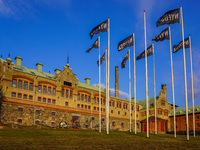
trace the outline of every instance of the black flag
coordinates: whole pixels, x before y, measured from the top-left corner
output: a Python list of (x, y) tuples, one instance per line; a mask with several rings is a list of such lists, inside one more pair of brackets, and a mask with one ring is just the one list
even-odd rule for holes
[(93, 44), (86, 52), (87, 53), (89, 53), (92, 48), (99, 48), (99, 42), (98, 37), (97, 39)]
[[(153, 49), (152, 45), (148, 47), (147, 50), (147, 57), (153, 55)], [(139, 55), (137, 56), (136, 60), (139, 60), (145, 58), (145, 51), (144, 51)]]
[[(105, 51), (103, 55), (100, 59), (100, 66), (102, 63), (102, 61), (105, 61)], [(99, 67), (99, 61), (98, 59), (97, 64)]]
[(108, 26), (108, 20), (105, 21), (94, 28), (92, 30), (89, 35), (90, 35), (91, 40), (93, 36), (95, 34), (97, 34), (101, 32), (107, 32)]
[(172, 10), (171, 10), (167, 12), (162, 16), (159, 18), (156, 24), (157, 27), (165, 24), (173, 24), (177, 22), (180, 23), (180, 8)]
[(133, 46), (133, 41), (134, 43), (133, 38), (133, 34), (131, 35), (120, 42), (118, 44), (118, 51), (120, 51), (127, 47), (129, 47)]
[[(183, 49), (183, 41), (181, 41), (181, 43), (180, 41), (178, 45), (174, 45), (173, 48), (173, 53), (176, 53), (178, 50)], [(190, 44), (189, 37), (184, 40), (185, 48), (190, 48)]]
[(169, 39), (169, 28), (167, 28), (164, 30), (153, 39), (151, 40), (153, 41), (157, 41), (155, 42), (166, 40), (164, 39)]
[(128, 51), (123, 60), (121, 64), (121, 67), (124, 68), (125, 68), (126, 62), (128, 60), (129, 56), (129, 51)]

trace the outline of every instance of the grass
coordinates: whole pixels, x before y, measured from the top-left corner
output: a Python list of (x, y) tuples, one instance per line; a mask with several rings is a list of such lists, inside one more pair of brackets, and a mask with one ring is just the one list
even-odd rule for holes
[(34, 150), (52, 149), (60, 150), (73, 149), (71, 150), (78, 149), (85, 149), (89, 150), (104, 149), (118, 149), (122, 150), (131, 149), (181, 149), (200, 149), (200, 136), (194, 137), (190, 136), (190, 140), (188, 142), (186, 139), (186, 135), (177, 135), (176, 140), (173, 135), (165, 134), (157, 134), (159, 135), (150, 134), (150, 138), (146, 138), (146, 133), (139, 133), (135, 136), (134, 133), (127, 132), (123, 132), (111, 131), (108, 136), (104, 130), (101, 134), (97, 131), (85, 130), (54, 129), (0, 129), (0, 149), (2, 150), (13, 149), (11, 150), (18, 149), (29, 149)]

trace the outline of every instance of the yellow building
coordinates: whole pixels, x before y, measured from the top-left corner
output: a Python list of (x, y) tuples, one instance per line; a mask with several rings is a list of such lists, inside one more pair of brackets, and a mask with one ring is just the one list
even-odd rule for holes
[[(63, 124), (60, 122), (66, 122), (68, 128), (79, 128), (84, 129), (89, 128), (94, 129), (98, 129), (99, 123), (99, 102), (101, 101), (102, 106), (101, 112), (102, 116), (102, 129), (105, 130), (106, 102), (106, 96), (105, 89), (101, 89), (101, 100), (99, 98), (99, 87), (90, 84), (90, 78), (85, 78), (85, 83), (78, 81), (69, 64), (63, 67), (63, 70), (55, 69), (55, 74), (46, 73), (42, 71), (43, 64), (39, 63), (36, 64), (37, 68), (35, 69), (28, 68), (21, 65), (22, 58), (16, 56), (14, 64), (10, 58), (5, 59), (7, 60), (0, 59), (0, 83), (4, 96), (1, 108), (1, 124), (10, 124), (30, 126), (45, 126), (58, 127)], [(129, 100), (119, 98), (118, 75), (118, 67), (115, 67), (115, 97), (110, 96), (109, 109), (109, 120), (110, 130), (126, 131), (130, 129), (130, 125), (129, 121), (130, 117), (129, 104)], [(170, 123), (169, 116), (172, 104), (167, 102), (166, 91), (166, 85), (162, 85), (161, 93), (156, 97), (157, 108), (156, 112), (157, 116), (158, 131), (163, 132), (170, 131)], [(136, 112), (136, 119), (134, 116), (134, 98), (132, 98), (131, 107), (132, 130), (134, 130), (135, 120), (137, 123), (137, 132), (146, 132), (145, 127), (146, 129), (146, 100), (137, 101)], [(155, 131), (154, 113), (155, 111), (153, 97), (149, 101), (150, 133)]]

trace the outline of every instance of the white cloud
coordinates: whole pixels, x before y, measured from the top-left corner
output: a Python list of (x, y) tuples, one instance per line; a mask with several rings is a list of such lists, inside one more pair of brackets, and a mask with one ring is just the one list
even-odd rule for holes
[(0, 0), (0, 14), (5, 15), (12, 15), (13, 13), (11, 9), (7, 6), (5, 4), (3, 0)]
[[(121, 91), (119, 91), (119, 98), (120, 98), (124, 99), (129, 98), (129, 94), (125, 92)], [(115, 96), (115, 89), (114, 88), (110, 88), (110, 94), (111, 96)], [(104, 88), (106, 87), (105, 84), (101, 84), (101, 88), (105, 89)], [(100, 84), (95, 84), (93, 85), (97, 86)]]

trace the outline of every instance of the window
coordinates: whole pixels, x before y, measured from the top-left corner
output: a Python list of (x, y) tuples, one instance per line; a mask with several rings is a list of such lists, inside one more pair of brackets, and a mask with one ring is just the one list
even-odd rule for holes
[(94, 116), (93, 118), (92, 116), (92, 120), (95, 120)]
[(14, 78), (12, 81), (12, 87), (16, 87), (16, 80)]
[(127, 113), (125, 111), (124, 115), (126, 116)]
[(168, 116), (168, 110), (165, 110), (164, 115), (167, 116)]
[(124, 122), (122, 122), (121, 125), (121, 127), (124, 127)]
[(112, 122), (112, 126), (115, 126), (117, 124), (114, 122)]
[(22, 123), (22, 119), (18, 119), (17, 123), (18, 121), (18, 123)]
[(88, 102), (90, 102), (90, 96), (88, 96)]
[(17, 98), (22, 98), (22, 94), (20, 93), (19, 92)]
[(83, 109), (83, 105), (81, 105), (82, 110)]
[(41, 97), (38, 97), (38, 101), (41, 102)]
[(41, 92), (41, 85), (39, 85), (38, 88), (38, 92), (42, 93)]
[(131, 112), (131, 116), (132, 118), (132, 114)]
[(70, 89), (70, 99), (72, 99), (72, 91)]
[(111, 106), (111, 102), (109, 102), (109, 106)]
[(117, 102), (117, 107), (118, 109), (119, 105)]
[(37, 120), (36, 119), (35, 124), (39, 125), (41, 123), (39, 122), (41, 121)]
[(78, 96), (77, 99), (80, 100), (80, 94), (78, 92)]
[(162, 109), (159, 109), (158, 112), (158, 114), (162, 115)]
[(55, 95), (55, 88), (53, 88), (53, 92), (52, 90), (53, 95)]
[(97, 98), (97, 104), (99, 104), (99, 98)]
[(96, 107), (94, 107), (94, 110), (96, 110)]
[(103, 109), (103, 112), (105, 112), (105, 109)]
[(46, 102), (51, 103), (51, 99), (47, 99), (49, 100)]
[(52, 100), (52, 104), (56, 104), (56, 100)]
[(33, 96), (29, 95), (29, 100), (33, 100)]
[(197, 114), (196, 119), (199, 119), (199, 115), (198, 116)]
[(88, 106), (89, 111), (91, 108), (91, 106)]
[(28, 87), (28, 82), (24, 82), (24, 89), (26, 89), (27, 91)]
[(52, 116), (55, 116), (55, 112), (52, 112)]
[(133, 110), (133, 105), (131, 105), (131, 109)]
[(121, 102), (119, 105), (119, 108), (121, 108)]
[(102, 118), (102, 121), (104, 121), (104, 118)]
[(161, 102), (162, 107), (163, 106), (165, 106), (165, 101), (163, 99)]
[(112, 106), (114, 107), (114, 102), (112, 102)]
[(81, 95), (81, 101), (83, 101), (83, 95)]
[(77, 108), (80, 108), (80, 104), (77, 104)]
[(64, 89), (62, 89), (61, 92), (61, 96), (64, 97)]
[(36, 114), (40, 115), (38, 114), (40, 114), (40, 110), (36, 110)]
[(43, 86), (43, 93), (45, 94), (47, 89), (46, 86)]
[(65, 106), (68, 106), (68, 102), (65, 102)]
[(29, 83), (29, 90), (31, 90), (32, 92), (33, 88), (33, 83)]
[(27, 95), (25, 93), (23, 96), (23, 99), (27, 99)]
[(97, 111), (99, 111), (99, 107), (97, 107)]
[(20, 79), (18, 82), (18, 88), (22, 88), (22, 81)]
[(94, 99), (94, 105), (96, 102), (96, 96)]
[(118, 111), (118, 115), (120, 115), (120, 111)]
[(72, 83), (65, 81), (64, 80), (64, 85), (71, 86), (72, 86)]
[(23, 108), (21, 107), (19, 107), (18, 110), (19, 112), (23, 112)]
[(46, 103), (46, 98), (43, 98), (43, 102)]
[(12, 92), (12, 97), (16, 97), (16, 93)]
[(68, 98), (68, 90), (66, 90), (66, 98)]
[(87, 95), (85, 95), (85, 102), (87, 102)]
[(48, 94), (51, 94), (51, 87), (48, 87)]
[(85, 105), (85, 109), (87, 109), (87, 105)]
[(136, 106), (137, 111), (139, 111), (139, 106)]
[(51, 126), (55, 126), (55, 122), (53, 122), (55, 121), (51, 122)]
[(105, 99), (103, 99), (103, 105), (105, 105)]
[(200, 123), (197, 123), (197, 127), (200, 127)]

